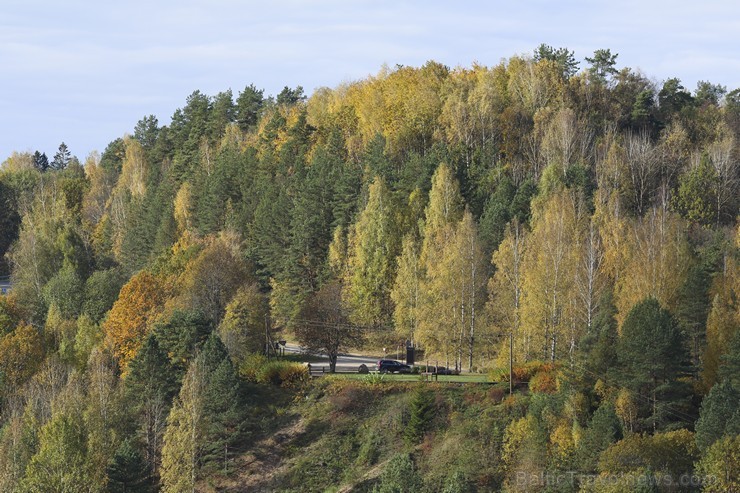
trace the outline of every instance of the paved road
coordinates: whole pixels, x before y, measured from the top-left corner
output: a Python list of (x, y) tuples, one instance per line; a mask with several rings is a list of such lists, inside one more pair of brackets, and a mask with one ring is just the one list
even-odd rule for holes
[[(363, 356), (348, 354), (339, 354), (337, 361), (337, 371), (357, 371), (361, 364), (365, 364), (370, 370), (374, 370), (380, 357)], [(328, 372), (329, 362), (328, 356), (324, 355), (311, 355), (321, 358), (321, 361), (311, 363), (312, 367), (317, 368), (325, 365)], [(294, 344), (286, 344), (285, 349), (285, 353), (303, 353), (305, 352), (302, 347)]]

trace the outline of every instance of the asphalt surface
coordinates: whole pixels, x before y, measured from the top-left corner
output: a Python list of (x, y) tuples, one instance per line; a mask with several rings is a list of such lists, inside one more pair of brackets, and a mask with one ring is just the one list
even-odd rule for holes
[[(340, 353), (337, 360), (337, 371), (358, 371), (360, 365), (365, 364), (371, 371), (377, 369), (377, 362), (383, 358), (379, 356), (375, 357)], [(321, 361), (312, 361), (311, 364), (313, 371), (324, 366), (328, 372), (329, 366), (329, 357), (325, 355), (312, 353), (311, 356), (321, 358)], [(296, 354), (305, 353), (304, 349), (300, 346), (293, 344), (286, 344), (284, 352)], [(386, 359), (391, 359), (394, 355), (389, 355)]]

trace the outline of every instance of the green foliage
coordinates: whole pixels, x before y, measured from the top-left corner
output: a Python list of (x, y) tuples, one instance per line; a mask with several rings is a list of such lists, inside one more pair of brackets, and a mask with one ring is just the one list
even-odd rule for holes
[(423, 481), (416, 469), (412, 458), (410, 454), (395, 454), (388, 462), (380, 477), (379, 484), (374, 487), (373, 493), (403, 493), (415, 491), (419, 491), (423, 489)]
[(83, 286), (83, 282), (71, 266), (66, 266), (54, 275), (45, 286), (43, 291), (45, 300), (48, 306), (54, 305), (59, 309), (62, 316), (67, 319), (74, 318), (80, 313), (84, 293)]
[(687, 173), (682, 175), (677, 194), (674, 200), (676, 209), (687, 219), (704, 224), (711, 224), (716, 216), (715, 206), (716, 200), (713, 195), (716, 187), (715, 183), (717, 179), (715, 170), (712, 166), (707, 156), (703, 155), (698, 165), (694, 167)]
[(66, 169), (69, 164), (71, 160), (71, 153), (66, 145), (63, 141), (59, 146), (58, 150), (55, 154), (49, 166), (50, 169), (58, 171)]
[(130, 415), (135, 419), (136, 427), (136, 434), (144, 445), (144, 457), (150, 475), (154, 475), (159, 462), (166, 420), (172, 401), (178, 390), (178, 381), (176, 370), (170, 362), (165, 352), (161, 349), (157, 340), (153, 335), (149, 335), (130, 364), (128, 372), (123, 383), (123, 387), (125, 398), (130, 410)]
[(622, 326), (622, 331), (617, 347), (619, 369), (615, 376), (627, 388), (635, 392), (639, 397), (640, 416), (643, 429), (661, 428), (672, 422), (687, 422), (686, 415), (683, 411), (688, 392), (685, 382), (680, 379), (686, 375), (688, 368), (688, 358), (682, 336), (675, 320), (670, 313), (663, 309), (655, 299), (650, 298), (636, 304), (627, 316)]
[(198, 350), (213, 331), (213, 325), (210, 319), (201, 311), (192, 311), (175, 310), (167, 321), (156, 324), (153, 332), (162, 348), (168, 356), (173, 365), (180, 370), (178, 374), (182, 375)]
[(714, 385), (702, 402), (700, 415), (696, 425), (696, 443), (703, 452), (715, 442), (725, 436), (730, 436), (740, 434), (740, 393), (729, 380)]
[(77, 319), (77, 331), (75, 335), (74, 345), (74, 349), (77, 365), (83, 369), (89, 357), (93, 350), (104, 338), (103, 329), (88, 316), (84, 314)]
[(0, 335), (4, 335), (12, 331), (17, 326), (21, 319), (21, 314), (13, 297), (7, 296), (0, 296)]
[(168, 415), (163, 447), (161, 475), (164, 491), (180, 491), (193, 488), (196, 480), (208, 467), (228, 473), (233, 459), (234, 446), (243, 436), (246, 413), (243, 388), (234, 370), (225, 348), (217, 336), (213, 333), (207, 340), (197, 358), (190, 363), (179, 394)]
[(465, 493), (471, 491), (471, 484), (460, 471), (453, 471), (448, 477), (443, 488), (442, 493)]
[(538, 46), (534, 51), (534, 61), (547, 60), (553, 61), (558, 64), (561, 68), (564, 79), (568, 79), (576, 73), (578, 69), (579, 62), (575, 61), (574, 52), (562, 47), (556, 49), (544, 43)]
[(384, 180), (377, 178), (370, 187), (367, 205), (359, 216), (349, 240), (349, 267), (350, 273), (346, 289), (346, 302), (351, 310), (351, 320), (361, 325), (385, 325), (391, 320), (392, 310), (390, 294), (395, 276), (395, 261), (400, 245), (396, 229), (395, 219), (392, 213), (394, 204)]
[(263, 90), (258, 90), (253, 84), (249, 84), (239, 95), (236, 101), (236, 120), (239, 126), (243, 130), (249, 130), (257, 124), (264, 103), (263, 98)]
[(88, 316), (95, 322), (100, 322), (113, 305), (117, 298), (121, 288), (126, 280), (120, 269), (116, 268), (102, 270), (98, 270), (92, 273), (90, 277), (85, 281), (84, 292), (84, 300), (82, 304), (82, 312)]
[(584, 431), (578, 446), (577, 454), (579, 470), (590, 473), (596, 472), (600, 454), (614, 443), (622, 438), (622, 428), (613, 406), (609, 403), (603, 403), (594, 413), (588, 427)]
[(737, 491), (740, 486), (740, 434), (727, 436), (717, 441), (707, 449), (697, 465), (697, 472), (704, 480), (702, 491), (709, 493), (724, 493)]
[(5, 254), (18, 236), (21, 221), (21, 217), (18, 212), (16, 195), (13, 189), (5, 183), (0, 174), (0, 229), (3, 233), (0, 237), (0, 275), (7, 275), (9, 271), (8, 265), (5, 259)]
[(62, 493), (76, 493), (80, 491), (103, 492), (103, 484), (95, 482), (96, 474), (88, 458), (87, 435), (80, 410), (74, 408), (57, 411), (49, 422), (41, 428), (39, 439), (39, 449), (28, 464), (25, 477), (22, 484), (22, 490), (32, 493), (44, 493), (50, 491)]
[(651, 436), (635, 434), (627, 437), (611, 446), (601, 454), (599, 461), (599, 469), (602, 473), (613, 474), (636, 472), (646, 469), (662, 473), (669, 474), (674, 478), (679, 478), (683, 475), (690, 474), (693, 469), (693, 464), (698, 456), (698, 451), (694, 442), (694, 434), (686, 430), (679, 430), (671, 432), (659, 433)]
[(585, 59), (591, 66), (588, 71), (597, 81), (606, 82), (608, 76), (617, 74), (617, 70), (614, 68), (618, 54), (613, 54), (612, 56), (610, 49), (599, 49), (594, 52), (593, 57), (586, 57)]
[(268, 306), (266, 298), (260, 291), (256, 283), (248, 286), (240, 288), (226, 307), (224, 316), (218, 328), (218, 332), (228, 351), (230, 356), (238, 367), (247, 355), (263, 350), (265, 341), (265, 326), (268, 313)]
[(740, 330), (737, 330), (731, 340), (727, 353), (722, 358), (722, 364), (720, 367), (720, 376), (728, 381), (736, 388), (740, 385)]
[(143, 456), (135, 445), (132, 440), (126, 439), (120, 445), (107, 467), (106, 472), (108, 478), (107, 491), (110, 493), (148, 493), (154, 491), (154, 488), (150, 481), (149, 472), (148, 468)]
[[(231, 464), (235, 446), (243, 437), (245, 420), (247, 413), (245, 390), (235, 371), (224, 346), (216, 335), (212, 333), (198, 358), (203, 360), (207, 381), (203, 397), (203, 409), (205, 420), (201, 461), (204, 466), (210, 465), (226, 474), (231, 470)], [(285, 375), (289, 380), (293, 375)]]
[(404, 436), (407, 441), (412, 444), (417, 443), (422, 439), (427, 431), (431, 429), (433, 418), (435, 414), (435, 407), (434, 394), (420, 385), (414, 392), (410, 405), (408, 421), (404, 430)]

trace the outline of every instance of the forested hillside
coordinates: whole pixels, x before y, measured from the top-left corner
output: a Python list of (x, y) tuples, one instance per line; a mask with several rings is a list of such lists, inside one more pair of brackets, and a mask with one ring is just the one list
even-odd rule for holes
[[(265, 343), (281, 335), (330, 354), (352, 347), (380, 348), (410, 341), (429, 357), (460, 369), (507, 380), (511, 353), (515, 378), (530, 385), (519, 395), (475, 404), (482, 415), (501, 404), (491, 430), (459, 435), (497, 461), (490, 471), (461, 470), (454, 482), (427, 470), (431, 489), (450, 483), (448, 491), (635, 491), (634, 480), (648, 478), (643, 491), (699, 491), (698, 484), (667, 485), (660, 474), (706, 476), (703, 491), (740, 491), (740, 228), (740, 90), (703, 81), (691, 92), (677, 78), (659, 82), (619, 64), (617, 55), (600, 49), (579, 65), (571, 52), (542, 45), (532, 57), (515, 56), (495, 65), (451, 68), (431, 61), (420, 67), (385, 67), (375, 76), (305, 95), (301, 86), (270, 97), (252, 85), (210, 96), (195, 90), (164, 126), (152, 115), (81, 162), (63, 143), (52, 160), (42, 153), (13, 153), (0, 169), (0, 275), (12, 278), (11, 294), (0, 297), (0, 492), (187, 491), (210, 488), (204, 478), (235, 475), (234, 460), (265, 430), (272, 384), (261, 376)], [(406, 444), (405, 467), (428, 462), (434, 443), (423, 426)], [(592, 477), (558, 483), (519, 480), (574, 471)], [(285, 489), (299, 491), (307, 485), (298, 481)], [(445, 404), (455, 424), (454, 404)], [(445, 433), (439, 419), (433, 433)]]

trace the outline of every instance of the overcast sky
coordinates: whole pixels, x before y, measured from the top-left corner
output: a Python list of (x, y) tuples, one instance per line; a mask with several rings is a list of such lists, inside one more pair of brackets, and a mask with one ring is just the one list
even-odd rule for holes
[(316, 87), (336, 85), (377, 73), (383, 63), (418, 66), (431, 59), (453, 67), (478, 62), (488, 66), (516, 54), (529, 54), (541, 42), (574, 50), (579, 61), (601, 47), (619, 53), (618, 66), (638, 69), (657, 82), (676, 76), (692, 91), (700, 79), (734, 88), (740, 87), (740, 2), (732, 0), (676, 1), (517, 0), (499, 1), (429, 1), (374, 0), (260, 1), (216, 0), (0, 0), (0, 162), (14, 151), (43, 151), (51, 158), (62, 140), (82, 161), (92, 149), (102, 151), (111, 140), (130, 132), (141, 117), (154, 113), (162, 125), (196, 88), (209, 95), (231, 88), (235, 95), (251, 82), (274, 96), (285, 86), (302, 85), (309, 96)]

